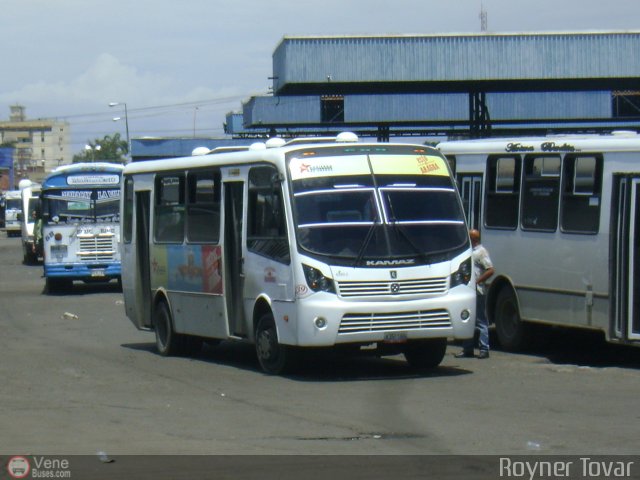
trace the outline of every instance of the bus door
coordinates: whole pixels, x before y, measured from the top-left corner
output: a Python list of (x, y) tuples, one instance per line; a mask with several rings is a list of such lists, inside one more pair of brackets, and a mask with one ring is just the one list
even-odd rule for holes
[(482, 190), (482, 175), (465, 173), (458, 175), (458, 185), (468, 226), (470, 228), (480, 230), (480, 221)]
[(244, 262), (242, 246), (244, 181), (232, 181), (224, 183), (224, 242), (223, 246), (224, 276), (224, 288), (230, 335), (235, 336), (246, 336), (244, 325), (243, 295), (244, 281)]
[(617, 187), (614, 191), (613, 247), (614, 269), (611, 285), (612, 290), (611, 296), (614, 300), (613, 310), (614, 330), (613, 334), (617, 337), (632, 340), (640, 340), (640, 248), (638, 244), (640, 240), (640, 177), (634, 177), (620, 176), (615, 178)]
[(138, 310), (137, 316), (140, 320), (141, 327), (151, 327), (151, 298), (150, 275), (150, 257), (149, 253), (150, 225), (150, 191), (140, 191), (135, 193), (136, 243), (137, 278), (135, 284), (135, 290), (136, 306)]

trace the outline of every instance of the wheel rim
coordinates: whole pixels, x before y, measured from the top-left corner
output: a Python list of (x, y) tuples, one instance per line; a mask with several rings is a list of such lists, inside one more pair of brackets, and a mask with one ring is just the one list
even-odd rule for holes
[(277, 356), (278, 346), (274, 328), (271, 327), (260, 331), (257, 341), (257, 350), (259, 358), (266, 363), (272, 363)]

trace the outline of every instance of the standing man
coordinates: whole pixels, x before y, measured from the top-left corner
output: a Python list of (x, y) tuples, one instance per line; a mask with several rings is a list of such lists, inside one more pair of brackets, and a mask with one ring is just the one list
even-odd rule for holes
[[(478, 338), (479, 350), (478, 359), (489, 359), (489, 326), (486, 314), (486, 298), (487, 288), (485, 283), (495, 272), (493, 265), (488, 252), (482, 245), (480, 241), (480, 232), (475, 229), (471, 229), (469, 234), (473, 249), (472, 255), (474, 270), (476, 281), (477, 299), (476, 306), (476, 321), (475, 330)], [(474, 357), (475, 336), (472, 338), (464, 341), (462, 351), (455, 355), (456, 358)]]

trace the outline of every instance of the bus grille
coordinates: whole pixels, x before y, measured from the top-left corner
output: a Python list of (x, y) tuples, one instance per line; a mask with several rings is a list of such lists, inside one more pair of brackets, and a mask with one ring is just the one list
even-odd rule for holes
[(405, 330), (447, 328), (451, 327), (451, 321), (448, 311), (444, 309), (439, 309), (435, 310), (407, 312), (386, 313), (352, 314), (347, 314), (343, 316), (339, 329), (339, 333), (358, 333), (384, 331)]
[(400, 295), (425, 294), (442, 294), (447, 292), (447, 277), (440, 277), (438, 278), (420, 279), (395, 281), (345, 282), (338, 282), (339, 293), (341, 297), (387, 296)]
[(86, 262), (97, 261), (109, 261), (114, 260), (116, 252), (114, 243), (115, 237), (113, 234), (84, 234), (78, 237), (79, 241), (79, 248), (78, 255), (81, 260)]

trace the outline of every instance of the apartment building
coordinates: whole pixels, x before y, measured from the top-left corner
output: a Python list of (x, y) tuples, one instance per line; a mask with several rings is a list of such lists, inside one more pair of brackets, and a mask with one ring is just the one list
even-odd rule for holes
[(72, 163), (72, 160), (69, 123), (52, 119), (41, 119), (33, 120), (27, 119), (25, 107), (21, 105), (11, 105), (10, 110), (10, 116), (9, 121), (0, 121), (0, 145), (14, 147), (14, 181), (16, 185), (22, 178), (28, 178), (38, 183), (55, 168), (60, 165)]

